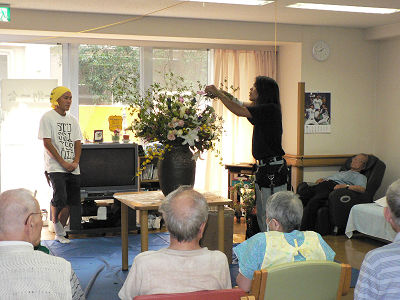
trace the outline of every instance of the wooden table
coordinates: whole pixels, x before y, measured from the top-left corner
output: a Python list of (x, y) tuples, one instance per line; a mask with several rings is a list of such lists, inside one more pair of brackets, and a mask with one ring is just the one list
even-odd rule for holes
[[(122, 251), (122, 270), (128, 270), (128, 207), (140, 211), (140, 218), (141, 250), (143, 252), (148, 250), (148, 210), (157, 210), (161, 204), (162, 200), (165, 198), (161, 191), (146, 191), (144, 192), (139, 192), (117, 193), (113, 195), (115, 199), (121, 202), (121, 229)], [(224, 205), (230, 204), (233, 201), (209, 192), (202, 193), (206, 199), (209, 206), (218, 206), (218, 249), (224, 253)]]

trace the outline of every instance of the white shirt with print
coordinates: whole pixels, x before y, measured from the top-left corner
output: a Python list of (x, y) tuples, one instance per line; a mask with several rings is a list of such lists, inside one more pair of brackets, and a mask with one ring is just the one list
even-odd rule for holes
[[(50, 138), (53, 145), (62, 158), (67, 162), (72, 163), (75, 156), (75, 149), (74, 145), (75, 141), (82, 140), (82, 134), (77, 120), (68, 113), (64, 116), (61, 115), (54, 110), (51, 110), (43, 115), (40, 122), (39, 132), (38, 137), (39, 139)], [(67, 172), (51, 155), (46, 149), (44, 153), (45, 165), (45, 170), (50, 173), (53, 172)], [(71, 173), (76, 175), (80, 174), (79, 166)]]

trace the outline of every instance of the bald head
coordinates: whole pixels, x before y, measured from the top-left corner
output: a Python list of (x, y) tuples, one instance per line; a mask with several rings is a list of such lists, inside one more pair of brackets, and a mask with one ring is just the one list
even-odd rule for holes
[(25, 189), (15, 189), (6, 191), (0, 194), (0, 240), (26, 240), (23, 239), (25, 227), (25, 222), (30, 214), (41, 210), (40, 209), (39, 204), (30, 191)]
[(169, 194), (163, 202), (159, 210), (162, 214), (170, 234), (176, 238), (180, 242), (184, 241), (189, 242), (196, 238), (199, 232), (201, 225), (207, 221), (208, 215), (208, 206), (206, 201), (202, 194), (194, 190), (189, 186), (181, 186), (181, 187)]

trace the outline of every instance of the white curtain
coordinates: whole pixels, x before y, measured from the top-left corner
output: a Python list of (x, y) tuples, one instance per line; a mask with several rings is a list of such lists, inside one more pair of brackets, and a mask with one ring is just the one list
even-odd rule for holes
[[(222, 157), (222, 165), (220, 159), (212, 152), (207, 153), (204, 161), (198, 161), (197, 165), (196, 180), (196, 187), (209, 191), (217, 192), (223, 196), (228, 196), (228, 177), (224, 165), (244, 162), (251, 163), (255, 162), (251, 154), (252, 132), (253, 127), (246, 118), (238, 117), (225, 108), (221, 101), (215, 100), (213, 106), (218, 115), (222, 116), (224, 123), (224, 132), (222, 140), (218, 147)], [(237, 98), (245, 102), (248, 102), (249, 91), (254, 83), (256, 76), (263, 75), (276, 79), (276, 59), (274, 50), (249, 51), (245, 50), (233, 50), (217, 49), (214, 53), (214, 58), (215, 86), (222, 87), (220, 86), (239, 88), (234, 94)], [(229, 88), (229, 92), (233, 91)]]

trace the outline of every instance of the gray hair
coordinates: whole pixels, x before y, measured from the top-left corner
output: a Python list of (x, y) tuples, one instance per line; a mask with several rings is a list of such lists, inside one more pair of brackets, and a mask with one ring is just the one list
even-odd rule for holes
[(281, 191), (272, 195), (267, 199), (266, 206), (266, 216), (269, 220), (276, 219), (281, 225), (284, 232), (290, 232), (300, 228), (302, 218), (303, 214), (303, 206), (299, 196), (292, 192), (288, 191)]
[(398, 179), (390, 185), (386, 193), (386, 199), (393, 219), (396, 224), (396, 225), (400, 226), (400, 179)]
[(364, 157), (365, 159), (363, 163), (362, 169), (365, 170), (366, 167), (368, 162), (369, 156), (369, 155), (364, 153), (360, 153), (355, 156), (358, 156), (359, 155)]
[(206, 222), (208, 217), (208, 205), (203, 195), (196, 191), (190, 186), (182, 186), (169, 194), (167, 196), (160, 206), (159, 210), (162, 214), (169, 232), (174, 237), (180, 242), (184, 241), (189, 242), (196, 238), (196, 237), (199, 232), (201, 224)]
[(0, 234), (8, 233), (17, 228), (17, 226), (22, 226), (25, 219), (29, 213), (34, 212), (36, 203), (35, 202), (32, 192), (26, 189), (18, 189), (8, 190), (0, 194)]

